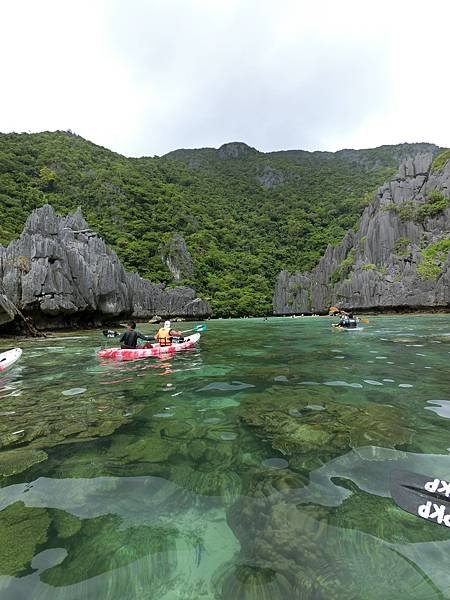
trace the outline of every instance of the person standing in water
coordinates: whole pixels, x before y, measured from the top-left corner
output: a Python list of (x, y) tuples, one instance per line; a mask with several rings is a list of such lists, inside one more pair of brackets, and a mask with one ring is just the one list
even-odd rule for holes
[(168, 319), (164, 323), (163, 327), (160, 328), (155, 335), (157, 342), (159, 342), (160, 346), (168, 346), (172, 344), (172, 338), (177, 337), (181, 337), (182, 335), (181, 331), (177, 331), (171, 328), (171, 323)]
[(138, 339), (146, 340), (147, 341), (153, 340), (156, 338), (153, 336), (147, 336), (143, 334), (136, 330), (136, 323), (133, 321), (129, 321), (127, 324), (127, 331), (122, 334), (119, 340), (122, 349), (135, 349), (137, 346)]

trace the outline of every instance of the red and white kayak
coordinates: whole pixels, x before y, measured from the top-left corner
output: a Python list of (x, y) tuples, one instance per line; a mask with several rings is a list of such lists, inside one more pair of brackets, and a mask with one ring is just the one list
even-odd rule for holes
[(19, 360), (22, 354), (22, 350), (19, 348), (14, 348), (16, 349), (9, 350), (0, 354), (0, 372), (5, 370), (11, 366), (17, 361)]
[(194, 347), (200, 338), (200, 333), (196, 333), (188, 337), (185, 337), (183, 342), (178, 343), (174, 343), (169, 346), (161, 346), (156, 343), (150, 348), (123, 349), (115, 347), (116, 348), (107, 348), (99, 351), (97, 355), (101, 358), (111, 358), (119, 360), (127, 360), (151, 357), (169, 354)]

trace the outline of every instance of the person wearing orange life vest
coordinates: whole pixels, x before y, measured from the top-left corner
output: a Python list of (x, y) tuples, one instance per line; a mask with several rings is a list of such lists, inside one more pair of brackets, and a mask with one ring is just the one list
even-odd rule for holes
[(160, 328), (155, 335), (155, 337), (160, 346), (168, 346), (172, 344), (172, 337), (181, 337), (182, 333), (171, 328), (171, 322), (168, 320), (164, 322), (164, 326)]

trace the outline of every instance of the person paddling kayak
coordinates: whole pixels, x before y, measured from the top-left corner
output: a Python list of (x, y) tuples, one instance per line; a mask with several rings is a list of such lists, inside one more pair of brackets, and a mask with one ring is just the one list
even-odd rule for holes
[(357, 326), (357, 320), (354, 316), (353, 313), (348, 313), (342, 312), (341, 317), (341, 318), (338, 324), (333, 325), (334, 327), (343, 328), (356, 328)]
[(136, 323), (133, 321), (129, 321), (127, 324), (127, 331), (122, 334), (119, 340), (122, 349), (135, 349), (137, 346), (138, 339), (147, 340), (145, 341), (155, 340), (154, 336), (147, 336), (137, 331), (136, 330)]
[(155, 335), (157, 342), (159, 342), (160, 346), (169, 346), (172, 342), (172, 338), (176, 337), (178, 338), (182, 336), (182, 331), (177, 331), (171, 328), (171, 322), (168, 320), (164, 322), (164, 326), (160, 328)]

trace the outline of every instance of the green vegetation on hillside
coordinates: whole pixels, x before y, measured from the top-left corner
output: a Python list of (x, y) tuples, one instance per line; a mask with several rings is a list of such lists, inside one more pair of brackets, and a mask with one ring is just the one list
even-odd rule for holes
[(427, 144), (386, 146), (370, 150), (344, 150), (336, 153), (292, 151), (263, 154), (243, 144), (228, 144), (219, 149), (179, 150), (161, 158), (127, 158), (95, 145), (69, 132), (45, 133), (37, 134), (0, 134), (0, 243), (5, 244), (18, 236), (31, 210), (48, 202), (62, 215), (81, 206), (86, 220), (116, 251), (126, 267), (152, 280), (172, 284), (171, 274), (161, 260), (161, 253), (175, 232), (182, 234), (193, 259), (193, 276), (183, 283), (192, 285), (200, 295), (210, 299), (215, 315), (260, 315), (270, 312), (274, 281), (280, 269), (305, 270), (313, 267), (329, 243), (337, 243), (349, 228), (355, 225), (364, 207), (371, 199), (369, 192), (389, 177), (403, 157), (425, 150), (437, 151), (436, 147)]
[(330, 281), (334, 285), (340, 281), (346, 279), (350, 274), (353, 268), (355, 260), (356, 252), (355, 248), (351, 248), (346, 256), (342, 261), (336, 270), (331, 274)]
[(450, 198), (444, 196), (443, 192), (434, 188), (427, 197), (426, 202), (418, 207), (416, 213), (416, 220), (423, 223), (427, 219), (438, 215), (448, 208), (450, 203)]
[(442, 264), (446, 261), (450, 248), (450, 238), (443, 238), (429, 245), (421, 252), (423, 259), (421, 263), (417, 267), (417, 272), (422, 279), (437, 279), (442, 271)]
[(423, 223), (429, 218), (435, 217), (440, 214), (450, 206), (450, 198), (445, 196), (443, 192), (435, 188), (427, 196), (424, 203), (419, 205), (412, 200), (406, 200), (398, 204), (392, 203), (387, 204), (384, 208), (384, 210), (393, 212), (403, 221), (413, 221)]
[(409, 252), (409, 248), (411, 243), (411, 239), (401, 237), (396, 240), (394, 247), (394, 250), (398, 257), (404, 257), (408, 256)]
[(450, 149), (448, 149), (440, 153), (434, 158), (431, 168), (432, 171), (439, 171), (443, 170), (445, 166), (450, 159)]

